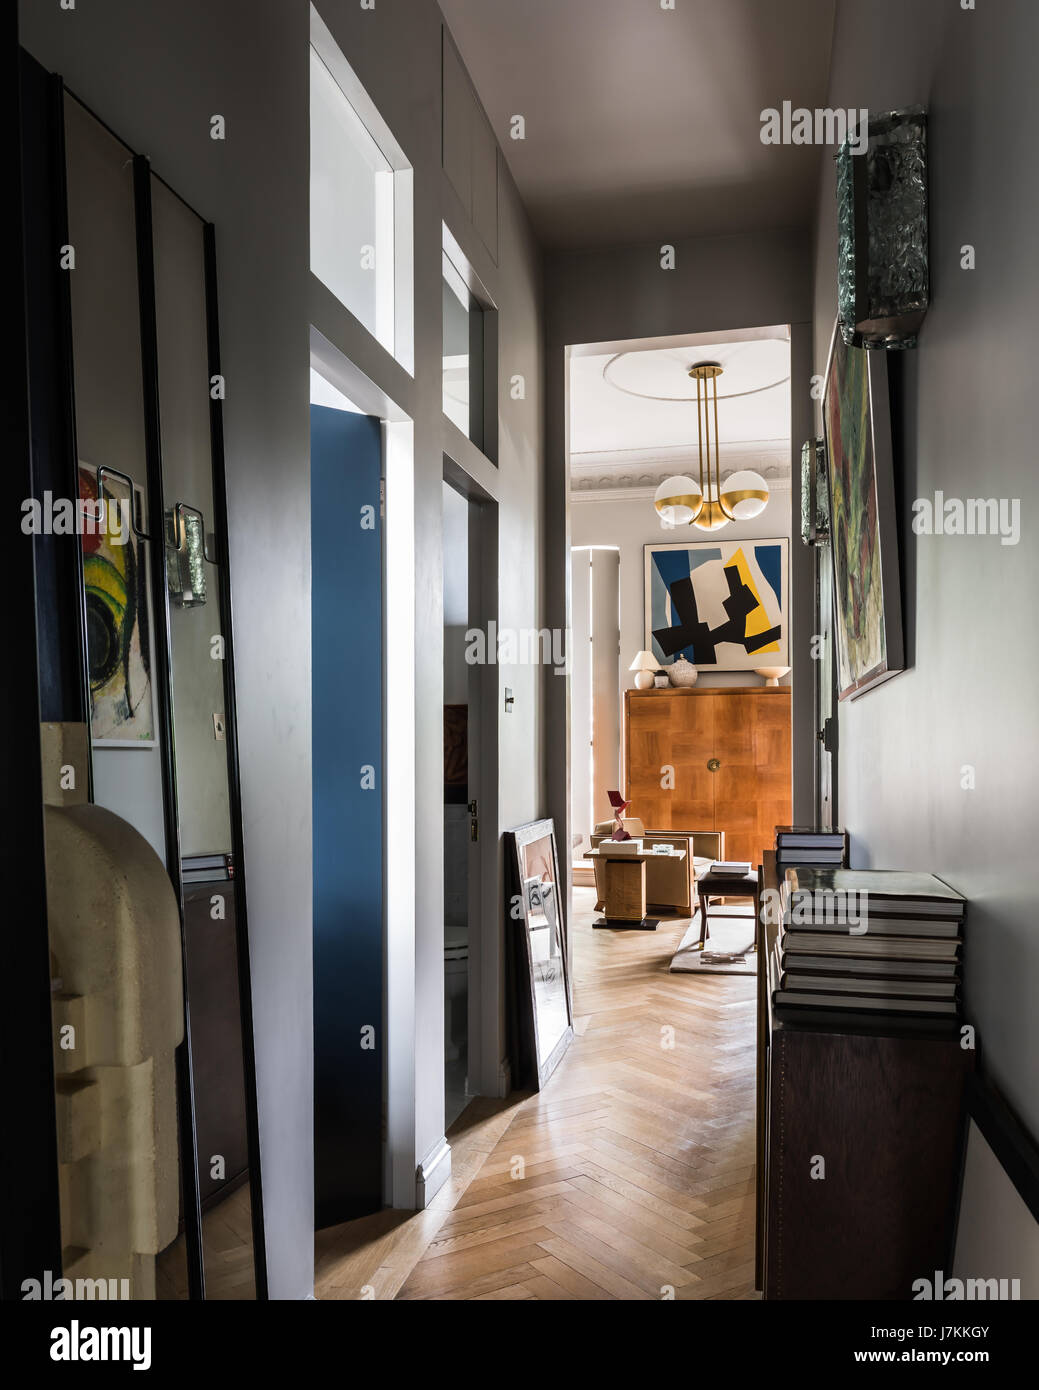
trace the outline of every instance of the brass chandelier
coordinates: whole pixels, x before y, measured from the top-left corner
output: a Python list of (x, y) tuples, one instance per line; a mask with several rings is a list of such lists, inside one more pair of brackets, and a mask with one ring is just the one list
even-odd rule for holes
[[(681, 474), (664, 479), (656, 491), (653, 505), (663, 521), (670, 526), (689, 524), (705, 531), (716, 531), (733, 521), (750, 519), (759, 515), (767, 504), (770, 494), (764, 478), (750, 470), (737, 470), (722, 483), (720, 477), (718, 415), (718, 379), (725, 370), (719, 362), (699, 362), (689, 369), (688, 375), (696, 381), (699, 458), (699, 482)], [(712, 414), (713, 418), (713, 479), (712, 474)]]

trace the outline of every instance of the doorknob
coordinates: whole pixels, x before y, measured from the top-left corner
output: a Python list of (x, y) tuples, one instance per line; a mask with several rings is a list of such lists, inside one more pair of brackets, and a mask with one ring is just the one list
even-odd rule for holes
[(713, 757), (707, 761), (707, 767), (712, 773), (717, 771), (721, 765), (720, 761), (717, 758)]

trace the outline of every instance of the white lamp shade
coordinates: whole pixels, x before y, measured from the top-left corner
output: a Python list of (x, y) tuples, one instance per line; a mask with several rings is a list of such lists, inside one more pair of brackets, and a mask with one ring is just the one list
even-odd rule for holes
[(648, 651), (642, 650), (636, 656), (629, 668), (631, 672), (644, 671), (656, 672), (659, 668), (659, 661)]
[(664, 480), (655, 491), (654, 506), (663, 521), (671, 525), (690, 524), (698, 514), (704, 502), (699, 484), (691, 478), (676, 474)]
[(760, 515), (767, 505), (769, 493), (765, 480), (758, 474), (750, 470), (738, 470), (725, 479), (721, 488), (721, 500), (725, 508), (735, 520), (747, 520)]

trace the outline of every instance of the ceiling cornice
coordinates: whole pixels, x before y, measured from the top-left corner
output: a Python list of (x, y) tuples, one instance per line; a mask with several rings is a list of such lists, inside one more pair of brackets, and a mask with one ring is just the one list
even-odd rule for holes
[[(652, 497), (656, 489), (665, 478), (679, 473), (698, 478), (699, 460), (696, 449), (683, 444), (672, 449), (638, 449), (572, 454), (570, 460), (570, 491), (573, 496), (595, 497), (599, 499)], [(791, 478), (791, 444), (785, 440), (765, 440), (723, 445), (722, 478), (737, 469), (754, 469), (773, 487), (789, 487)]]

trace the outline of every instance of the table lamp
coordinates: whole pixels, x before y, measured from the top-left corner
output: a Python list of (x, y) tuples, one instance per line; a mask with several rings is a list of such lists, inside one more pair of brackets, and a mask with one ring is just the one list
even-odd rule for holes
[(642, 650), (637, 655), (628, 670), (635, 672), (635, 688), (641, 690), (650, 689), (653, 685), (655, 675), (659, 668), (659, 664), (656, 658), (650, 652)]

